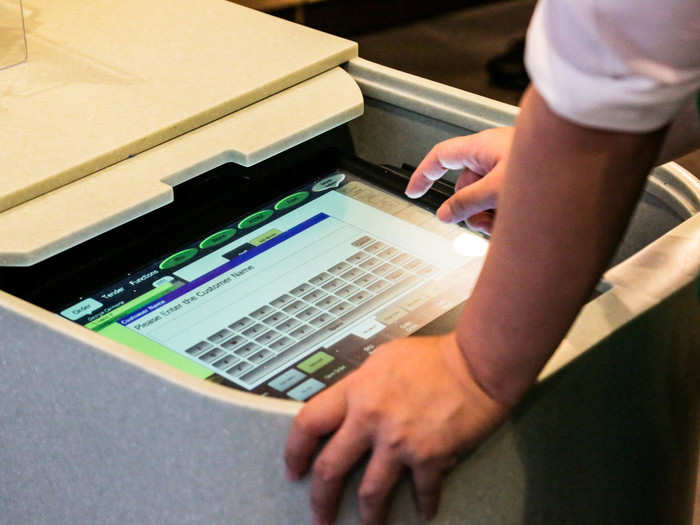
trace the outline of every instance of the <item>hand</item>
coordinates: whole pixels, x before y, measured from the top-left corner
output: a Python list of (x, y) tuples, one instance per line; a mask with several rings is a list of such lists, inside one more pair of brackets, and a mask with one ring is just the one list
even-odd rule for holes
[(506, 159), (510, 150), (514, 129), (509, 127), (491, 129), (472, 135), (453, 138), (437, 144), (427, 155), (413, 174), (406, 188), (406, 194), (412, 198), (420, 197), (431, 187), (433, 182), (443, 176), (448, 170), (461, 169), (462, 171), (455, 185), (455, 194), (444, 202), (437, 212), (438, 218), (443, 221), (453, 223), (465, 220), (470, 228), (490, 234), (493, 226), (494, 216), (492, 210), (497, 207), (498, 194), (505, 170)]
[(335, 518), (346, 475), (369, 450), (371, 455), (358, 492), (359, 510), (365, 524), (383, 523), (388, 511), (388, 496), (406, 466), (412, 471), (417, 507), (424, 520), (431, 519), (437, 512), (442, 477), (457, 461), (459, 454), (474, 446), (506, 418), (507, 408), (488, 397), (472, 379), (453, 332), (445, 336), (401, 339), (381, 346), (360, 368), (329, 389), (321, 393), (304, 406), (294, 421), (288, 438), (285, 456), (288, 478), (297, 480), (306, 473), (321, 437), (331, 436), (313, 463), (311, 486), (311, 503), (315, 524), (331, 524)]

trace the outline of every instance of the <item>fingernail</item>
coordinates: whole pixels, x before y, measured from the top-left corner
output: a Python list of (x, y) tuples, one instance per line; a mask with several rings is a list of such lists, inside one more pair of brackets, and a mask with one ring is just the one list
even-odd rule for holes
[(405, 191), (405, 195), (410, 198), (414, 199), (419, 197), (421, 196), (420, 192), (415, 191), (413, 190), (409, 190), (408, 187)]

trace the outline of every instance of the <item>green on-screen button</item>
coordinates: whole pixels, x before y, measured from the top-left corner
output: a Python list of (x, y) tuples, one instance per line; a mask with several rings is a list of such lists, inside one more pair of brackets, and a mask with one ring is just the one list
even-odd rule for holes
[(309, 192), (305, 191), (301, 191), (288, 196), (284, 198), (275, 204), (274, 209), (280, 211), (293, 207), (299, 204), (308, 198)]
[(258, 225), (266, 221), (275, 213), (271, 210), (262, 210), (251, 215), (247, 217), (240, 222), (238, 226), (239, 229), (245, 229), (253, 227)]
[(328, 354), (321, 351), (314, 354), (310, 357), (298, 364), (297, 368), (309, 374), (311, 374), (318, 370), (322, 368), (334, 360), (335, 358)]
[(190, 248), (174, 254), (165, 259), (158, 267), (162, 270), (166, 270), (180, 265), (186, 262), (194, 257), (198, 253), (198, 249), (194, 248)]
[(227, 241), (235, 236), (237, 230), (234, 228), (229, 228), (220, 231), (208, 237), (202, 241), (199, 245), (200, 249), (209, 249), (219, 245)]

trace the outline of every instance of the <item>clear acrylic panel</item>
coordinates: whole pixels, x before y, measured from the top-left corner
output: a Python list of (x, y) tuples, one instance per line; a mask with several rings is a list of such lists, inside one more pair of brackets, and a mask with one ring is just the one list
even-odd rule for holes
[(0, 0), (0, 70), (19, 64), (27, 60), (27, 48), (22, 4), (22, 0)]

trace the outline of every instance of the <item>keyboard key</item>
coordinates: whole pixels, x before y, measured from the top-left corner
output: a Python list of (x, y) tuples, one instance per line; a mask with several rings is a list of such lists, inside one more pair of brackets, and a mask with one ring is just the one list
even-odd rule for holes
[(364, 273), (363, 271), (358, 268), (353, 268), (341, 275), (341, 278), (347, 281), (352, 281)]
[(292, 290), (289, 293), (297, 297), (304, 295), (313, 289), (312, 285), (311, 285), (307, 283), (303, 283)]
[(286, 314), (291, 315), (295, 315), (299, 312), (306, 308), (306, 303), (298, 300), (286, 306), (283, 310)]
[(335, 278), (330, 281), (322, 286), (323, 290), (330, 293), (343, 286), (345, 283), (344, 281), (338, 278)]
[(277, 326), (277, 330), (278, 330), (284, 333), (289, 333), (299, 326), (302, 322), (294, 318), (290, 318)]
[(324, 328), (321, 333), (326, 337), (333, 335), (346, 326), (346, 322), (340, 319), (334, 321)]
[(232, 351), (236, 348), (245, 343), (247, 339), (240, 335), (236, 335), (221, 344), (221, 347), (228, 351)]
[(425, 264), (425, 265), (418, 269), (417, 272), (419, 275), (426, 276), (430, 276), (435, 274), (439, 272), (438, 268), (429, 264)]
[(267, 383), (269, 386), (281, 392), (284, 392), (298, 383), (307, 376), (298, 370), (293, 368), (292, 368)]
[(294, 342), (290, 337), (284, 336), (270, 344), (268, 348), (276, 352), (278, 352), (282, 350)]
[(310, 283), (316, 286), (318, 286), (332, 278), (332, 275), (326, 272), (322, 272), (322, 273), (317, 275), (309, 280)]
[(394, 324), (404, 317), (409, 312), (395, 305), (393, 305), (388, 308), (382, 311), (377, 314), (376, 319), (383, 324), (388, 325)]
[(408, 269), (406, 270), (415, 271), (420, 265), (421, 267), (422, 261), (419, 259), (415, 258), (411, 258), (406, 261), (402, 263), (403, 268)]
[(309, 303), (313, 303), (321, 299), (327, 295), (323, 290), (317, 289), (311, 292), (303, 297), (303, 300), (309, 302)]
[(195, 356), (199, 354), (212, 347), (212, 345), (206, 341), (202, 341), (185, 350), (187, 354)]
[(228, 337), (232, 335), (232, 332), (227, 329), (222, 329), (208, 337), (209, 341), (215, 344), (218, 344), (224, 341)]
[(329, 312), (330, 313), (336, 316), (341, 316), (345, 314), (353, 308), (351, 304), (347, 302), (341, 302), (333, 307)]
[(375, 294), (378, 294), (391, 286), (391, 282), (381, 279), (379, 279), (367, 287), (367, 290)]
[(387, 245), (379, 241), (378, 241), (365, 248), (366, 251), (371, 254), (375, 255), (377, 254), (387, 247)]
[(250, 314), (250, 315), (253, 319), (260, 320), (265, 317), (272, 313), (274, 311), (272, 307), (268, 305), (264, 305)]
[(323, 310), (327, 310), (340, 300), (336, 297), (332, 296), (328, 296), (324, 298), (315, 303), (315, 306)]
[(281, 363), (289, 362), (285, 355), (288, 352), (295, 355), (295, 347), (293, 346), (287, 349), (278, 354), (277, 358), (271, 358), (254, 368), (248, 370), (241, 378), (244, 381), (250, 384), (254, 384), (263, 378), (271, 374), (278, 372), (281, 366), (285, 366)]
[(253, 368), (251, 364), (243, 361), (234, 366), (228, 370), (227, 369), (227, 373), (234, 377), (240, 377), (240, 376)]
[(245, 329), (255, 323), (255, 320), (248, 317), (244, 317), (235, 322), (228, 327), (235, 331), (239, 332)]
[(402, 252), (391, 261), (393, 265), (403, 265), (404, 263), (412, 258), (409, 254), (405, 253)]
[(354, 254), (346, 259), (346, 262), (353, 264), (358, 264), (364, 260), (368, 257), (368, 254), (362, 251), (359, 251)]
[(367, 271), (376, 266), (381, 262), (379, 258), (374, 257), (372, 257), (368, 259), (359, 264), (359, 267)]
[(226, 353), (221, 349), (215, 348), (210, 351), (199, 357), (200, 360), (206, 363), (210, 363), (216, 360), (224, 355)]
[(304, 339), (313, 333), (314, 331), (313, 327), (304, 324), (297, 328), (297, 329), (290, 333), (291, 336), (298, 340)]
[(373, 272), (374, 274), (379, 276), (383, 276), (393, 271), (396, 268), (392, 265), (387, 263), (385, 263), (380, 266), (374, 269)]
[(372, 295), (368, 292), (364, 290), (360, 290), (360, 291), (356, 293), (348, 299), (351, 302), (355, 304), (359, 304), (365, 301), (371, 297)]
[(352, 246), (360, 248), (370, 243), (370, 242), (374, 240), (370, 237), (365, 235), (356, 240), (352, 242)]
[(351, 267), (348, 263), (344, 262), (340, 262), (329, 269), (328, 271), (336, 275), (338, 275), (342, 273)]
[(407, 276), (406, 272), (400, 269), (398, 269), (391, 273), (391, 274), (387, 275), (387, 279), (388, 279), (395, 282), (399, 281)]
[(309, 378), (304, 382), (288, 391), (287, 394), (289, 397), (298, 401), (304, 401), (325, 388), (325, 384), (313, 378)]
[(287, 319), (288, 319), (288, 315), (281, 312), (276, 312), (266, 318), (262, 322), (269, 326), (274, 326), (278, 324)]
[(314, 374), (335, 360), (335, 358), (327, 353), (322, 351), (319, 351), (306, 358), (301, 362), (296, 365), (298, 369), (308, 374)]
[(234, 352), (237, 356), (242, 358), (246, 358), (261, 349), (260, 345), (253, 342), (250, 342)]
[(227, 369), (231, 367), (239, 361), (237, 358), (232, 355), (228, 355), (213, 364), (214, 367), (223, 370)]
[(266, 331), (268, 328), (262, 324), (258, 323), (243, 331), (243, 335), (251, 339), (254, 339)]
[(379, 253), (378, 256), (379, 257), (385, 260), (390, 260), (394, 257), (399, 253), (398, 249), (393, 247), (389, 247)]
[(276, 339), (282, 334), (274, 330), (269, 330), (255, 340), (259, 344), (263, 345), (267, 345)]
[(353, 283), (357, 286), (361, 287), (365, 287), (376, 280), (376, 279), (373, 275), (369, 273), (365, 273), (357, 278)]
[(309, 323), (310, 325), (317, 329), (331, 322), (334, 318), (333, 316), (327, 313), (322, 313), (322, 314), (313, 319)]
[(271, 351), (264, 349), (247, 358), (250, 362), (256, 365), (262, 363), (274, 355)]
[(311, 306), (301, 312), (296, 316), (303, 321), (307, 321), (312, 318), (316, 316), (316, 315), (321, 312), (316, 308), (312, 306)]
[(271, 302), (270, 304), (276, 308), (282, 309), (283, 307), (293, 301), (294, 299), (291, 295), (285, 294), (281, 296), (272, 301)]
[(344, 298), (348, 297), (357, 291), (358, 289), (356, 286), (349, 284), (337, 291), (336, 294), (339, 297)]
[(398, 306), (409, 312), (417, 309), (430, 300), (430, 296), (427, 294), (419, 291), (413, 293), (399, 301), (397, 305)]

